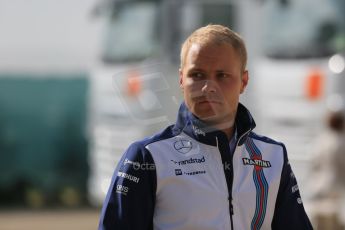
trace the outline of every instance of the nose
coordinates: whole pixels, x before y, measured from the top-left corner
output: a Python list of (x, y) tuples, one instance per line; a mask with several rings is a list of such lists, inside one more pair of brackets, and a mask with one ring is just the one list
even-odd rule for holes
[(217, 92), (217, 86), (213, 81), (209, 80), (205, 80), (202, 87), (202, 92), (205, 93), (213, 93)]

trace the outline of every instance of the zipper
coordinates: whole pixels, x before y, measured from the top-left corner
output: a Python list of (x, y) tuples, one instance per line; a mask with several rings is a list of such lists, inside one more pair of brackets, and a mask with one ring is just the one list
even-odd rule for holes
[(234, 230), (233, 222), (233, 218), (232, 217), (234, 214), (232, 202), (232, 198), (231, 197), (230, 206), (230, 213), (231, 225), (231, 229)]
[[(229, 190), (229, 189), (226, 177), (227, 177), (226, 174), (223, 169), (223, 173), (224, 173), (225, 184), (226, 188), (228, 188), (228, 196), (229, 194), (228, 198), (229, 208), (229, 212), (230, 220), (231, 230), (234, 230), (233, 222), (233, 218), (232, 217), (234, 213), (233, 209), (232, 200), (232, 191), (230, 191)], [(218, 150), (220, 155), (221, 155), (221, 153), (220, 151), (218, 138), (216, 135), (216, 146)], [(233, 168), (231, 174), (233, 180)], [(231, 185), (231, 190), (232, 190), (232, 183)], [(224, 168), (225, 167), (223, 164), (223, 168)], [(232, 164), (231, 167), (233, 167)]]
[(241, 136), (238, 140), (236, 144), (235, 150), (239, 142), (245, 135), (249, 133), (252, 129), (250, 129), (243, 134)]
[[(231, 229), (234, 230), (233, 221), (234, 210), (232, 200), (233, 200), (232, 193), (233, 187), (232, 189), (234, 177), (233, 162), (233, 157), (239, 143), (242, 138), (249, 133), (252, 129), (248, 129), (244, 134), (243, 133), (237, 141), (234, 149), (232, 153), (231, 154), (232, 169), (231, 176), (232, 176), (231, 181), (231, 189), (230, 194), (231, 196), (229, 200), (230, 215), (231, 225)], [(218, 137), (216, 137), (217, 147), (219, 150), (218, 145)]]

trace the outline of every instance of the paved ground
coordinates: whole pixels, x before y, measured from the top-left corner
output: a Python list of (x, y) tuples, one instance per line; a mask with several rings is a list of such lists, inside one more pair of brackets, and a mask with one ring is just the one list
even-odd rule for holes
[(96, 230), (97, 228), (99, 213), (100, 211), (96, 209), (88, 209), (86, 210), (62, 210), (22, 211), (24, 210), (16, 211), (0, 211), (0, 229), (3, 230)]

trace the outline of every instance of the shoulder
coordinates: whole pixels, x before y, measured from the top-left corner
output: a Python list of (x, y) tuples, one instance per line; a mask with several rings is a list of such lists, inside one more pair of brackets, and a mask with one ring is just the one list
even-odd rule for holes
[(170, 138), (174, 136), (175, 136), (173, 130), (173, 126), (169, 126), (160, 132), (153, 135), (154, 136), (147, 137), (141, 140), (139, 140), (131, 144), (127, 150), (125, 154), (126, 156), (134, 158), (145, 158), (150, 153), (146, 147), (151, 144), (159, 142)]
[(172, 136), (172, 130), (170, 126), (160, 132), (154, 135), (135, 142), (131, 144), (123, 154), (121, 159), (118, 163), (117, 167), (115, 171), (115, 175), (126, 178), (132, 176), (138, 181), (140, 180), (137, 178), (143, 178), (143, 175), (155, 177), (153, 172), (155, 171), (156, 165), (150, 150), (146, 147), (151, 143), (159, 142), (160, 140), (164, 140)]
[(284, 143), (281, 142), (273, 139), (269, 137), (257, 134), (254, 132), (250, 132), (249, 137), (250, 138), (254, 139), (252, 140), (257, 140), (257, 141), (262, 143), (262, 145), (263, 145), (268, 148), (268, 147), (270, 148), (274, 147), (278, 149), (284, 154), (284, 158), (288, 157), (287, 156), (287, 151), (285, 146)]
[(281, 142), (275, 140), (266, 136), (260, 135), (254, 132), (250, 132), (249, 137), (256, 140), (264, 142), (264, 143), (283, 146), (285, 145)]

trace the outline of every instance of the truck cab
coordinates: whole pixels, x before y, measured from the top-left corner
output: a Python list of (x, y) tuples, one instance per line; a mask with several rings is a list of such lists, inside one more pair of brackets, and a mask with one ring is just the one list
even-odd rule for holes
[(309, 173), (310, 162), (313, 157), (313, 149), (316, 137), (326, 130), (325, 116), (328, 112), (338, 106), (345, 97), (345, 63), (344, 59), (345, 43), (345, 5), (343, 0), (322, 1), (306, 0), (286, 0), (282, 1), (264, 1), (263, 10), (262, 46), (263, 56), (255, 65), (255, 73), (253, 79), (255, 86), (257, 121), (259, 130), (265, 134), (286, 144), (290, 161), (298, 179), (301, 190), (302, 196), (307, 196), (308, 192), (307, 184), (312, 180)]

